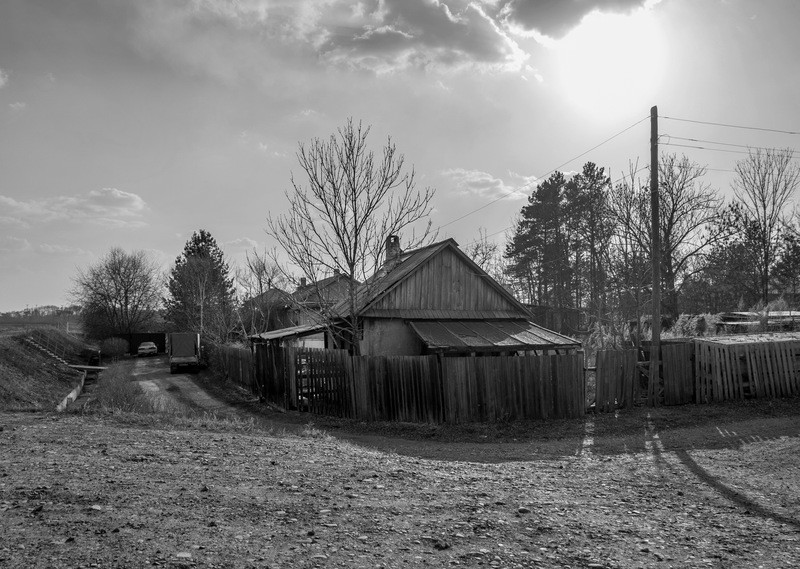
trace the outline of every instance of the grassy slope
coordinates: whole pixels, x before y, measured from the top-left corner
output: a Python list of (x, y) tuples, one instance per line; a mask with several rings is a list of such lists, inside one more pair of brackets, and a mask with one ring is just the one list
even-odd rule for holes
[(80, 382), (81, 373), (65, 367), (23, 341), (25, 334), (20, 332), (5, 332), (0, 335), (0, 409), (9, 410), (51, 410)]

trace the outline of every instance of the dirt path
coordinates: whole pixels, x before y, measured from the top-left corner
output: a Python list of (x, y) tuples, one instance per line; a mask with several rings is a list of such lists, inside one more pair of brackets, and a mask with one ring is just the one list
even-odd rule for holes
[[(796, 402), (796, 412), (774, 417), (764, 416), (731, 421), (730, 413), (723, 416), (720, 421), (704, 420), (698, 425), (674, 428), (667, 427), (669, 414), (682, 413), (681, 409), (673, 408), (628, 412), (628, 416), (589, 416), (582, 426), (564, 435), (532, 432), (522, 433), (517, 440), (497, 442), (478, 433), (470, 442), (428, 440), (370, 433), (367, 425), (361, 433), (351, 425), (342, 428), (342, 423), (307, 413), (292, 412), (281, 414), (255, 402), (255, 397), (236, 402), (215, 396), (202, 387), (195, 374), (170, 374), (164, 357), (135, 360), (133, 375), (152, 393), (167, 396), (180, 405), (222, 418), (252, 421), (260, 428), (279, 432), (300, 433), (310, 424), (318, 426), (337, 438), (369, 448), (414, 457), (441, 460), (491, 463), (547, 459), (560, 456), (576, 456), (601, 457), (621, 454), (652, 453), (654, 448), (664, 451), (690, 451), (696, 449), (736, 449), (766, 441), (800, 437), (800, 401)], [(705, 409), (689, 406), (682, 409), (701, 414), (707, 413)]]

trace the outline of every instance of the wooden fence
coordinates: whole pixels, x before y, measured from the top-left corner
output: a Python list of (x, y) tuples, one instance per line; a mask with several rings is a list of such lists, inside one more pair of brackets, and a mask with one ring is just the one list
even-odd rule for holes
[(618, 408), (631, 408), (641, 397), (640, 389), (639, 372), (637, 368), (637, 350), (631, 349), (629, 350), (602, 350), (597, 353), (595, 380), (596, 393), (595, 400), (597, 412), (611, 412)]
[(641, 403), (652, 404), (680, 405), (693, 402), (695, 397), (694, 342), (661, 345), (659, 384), (655, 392), (657, 401), (645, 401), (649, 379), (648, 366), (639, 364), (636, 350), (605, 350), (597, 352), (596, 374), (596, 395), (595, 399), (597, 412), (610, 412), (619, 408), (628, 408)]
[(218, 346), (217, 357), (227, 378), (259, 395), (260, 393), (260, 387), (255, 372), (252, 353), (249, 349), (229, 346)]
[(694, 402), (694, 390), (695, 380), (694, 371), (695, 345), (692, 341), (680, 344), (666, 344), (661, 346), (661, 373), (663, 392), (663, 403), (667, 405), (682, 405)]
[(769, 398), (797, 395), (800, 391), (800, 342), (794, 341), (774, 341), (751, 343), (696, 341), (697, 352), (695, 370), (696, 379), (695, 388), (695, 397), (697, 402), (701, 403), (739, 399), (750, 397)]
[[(239, 348), (219, 348), (219, 358), (227, 377), (269, 401), (286, 408), (362, 420), (443, 423), (487, 422), (517, 419), (548, 419), (581, 417), (586, 409), (583, 354), (542, 356), (474, 357), (404, 356), (389, 357), (369, 356), (351, 357), (346, 351), (281, 348), (258, 344), (255, 353)], [(657, 402), (644, 401), (649, 374), (633, 350), (601, 351), (597, 353), (595, 402), (598, 413), (643, 404), (676, 405), (757, 397), (780, 397), (800, 394), (800, 340), (734, 344), (697, 340), (688, 342), (662, 345)]]
[(583, 416), (585, 409), (582, 354), (546, 356), (440, 358), (436, 356), (350, 356), (344, 351), (257, 346), (254, 364), (255, 378), (253, 390), (268, 400), (288, 408), (298, 408), (315, 413), (372, 421), (428, 422), (432, 423), (493, 421), (522, 418), (567, 418)]

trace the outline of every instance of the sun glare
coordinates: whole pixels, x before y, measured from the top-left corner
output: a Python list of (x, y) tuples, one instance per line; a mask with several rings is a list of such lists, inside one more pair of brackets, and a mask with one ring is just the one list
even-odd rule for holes
[(583, 111), (610, 116), (618, 116), (632, 109), (641, 109), (644, 115), (653, 104), (657, 104), (656, 98), (663, 74), (664, 51), (662, 39), (651, 11), (642, 10), (630, 15), (603, 14), (596, 12), (588, 15), (576, 29), (554, 45), (560, 85), (566, 98)]

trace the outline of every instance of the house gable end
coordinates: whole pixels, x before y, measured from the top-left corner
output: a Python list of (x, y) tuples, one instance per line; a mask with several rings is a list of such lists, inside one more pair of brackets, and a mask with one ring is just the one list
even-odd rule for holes
[(379, 297), (369, 304), (369, 310), (402, 310), (495, 311), (512, 312), (526, 319), (528, 314), (524, 307), (509, 293), (462, 252), (453, 241), (448, 244), (432, 256)]

